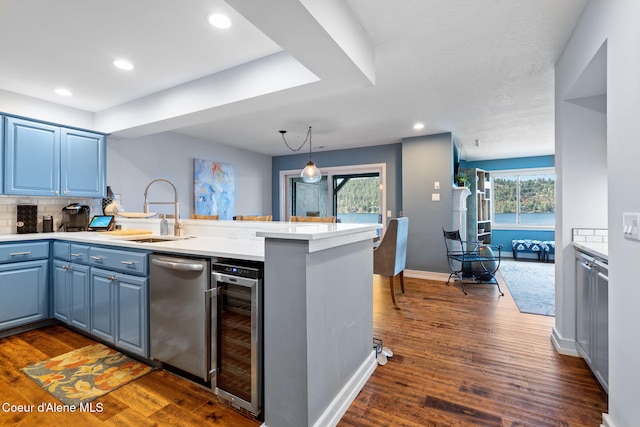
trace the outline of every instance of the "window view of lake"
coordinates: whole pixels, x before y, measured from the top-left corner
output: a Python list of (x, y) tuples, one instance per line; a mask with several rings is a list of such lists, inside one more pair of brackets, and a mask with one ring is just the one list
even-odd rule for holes
[[(555, 213), (526, 213), (520, 215), (520, 225), (555, 225)], [(494, 218), (494, 224), (517, 224), (515, 213), (495, 213)]]
[(379, 213), (338, 213), (337, 216), (338, 220), (343, 223), (356, 223), (360, 224), (365, 223), (379, 223)]

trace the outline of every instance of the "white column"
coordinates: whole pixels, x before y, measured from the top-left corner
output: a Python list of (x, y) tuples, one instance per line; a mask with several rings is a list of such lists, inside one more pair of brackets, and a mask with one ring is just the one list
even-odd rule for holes
[(452, 196), (453, 208), (453, 230), (459, 229), (462, 240), (467, 240), (466, 229), (467, 197), (472, 193), (467, 187), (463, 186), (464, 187), (453, 187), (452, 191), (453, 197)]

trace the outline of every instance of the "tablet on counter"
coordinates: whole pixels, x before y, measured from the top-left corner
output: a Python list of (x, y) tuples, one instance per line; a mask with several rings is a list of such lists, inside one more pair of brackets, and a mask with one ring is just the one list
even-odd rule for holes
[(108, 231), (113, 229), (115, 220), (113, 215), (97, 215), (93, 216), (88, 226), (88, 230), (93, 231)]

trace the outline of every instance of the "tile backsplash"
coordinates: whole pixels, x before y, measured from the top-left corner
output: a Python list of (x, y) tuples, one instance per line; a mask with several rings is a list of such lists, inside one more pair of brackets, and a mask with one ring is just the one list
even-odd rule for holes
[(593, 229), (573, 228), (572, 231), (572, 240), (576, 242), (606, 243), (608, 242), (608, 229)]
[(17, 205), (37, 205), (38, 215), (38, 232), (42, 232), (42, 217), (45, 215), (52, 215), (54, 222), (54, 231), (57, 231), (62, 219), (62, 208), (71, 203), (81, 203), (89, 206), (91, 215), (102, 214), (101, 199), (83, 198), (47, 197), (38, 197), (10, 196), (0, 195), (0, 234), (17, 234), (16, 220), (17, 212)]

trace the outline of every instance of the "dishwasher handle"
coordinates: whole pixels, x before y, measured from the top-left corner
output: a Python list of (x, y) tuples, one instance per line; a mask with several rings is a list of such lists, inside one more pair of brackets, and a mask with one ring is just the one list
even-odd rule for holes
[(166, 259), (158, 258), (154, 258), (150, 260), (154, 265), (165, 268), (174, 270), (185, 271), (203, 271), (206, 266), (202, 263), (193, 262), (185, 261), (178, 261)]

